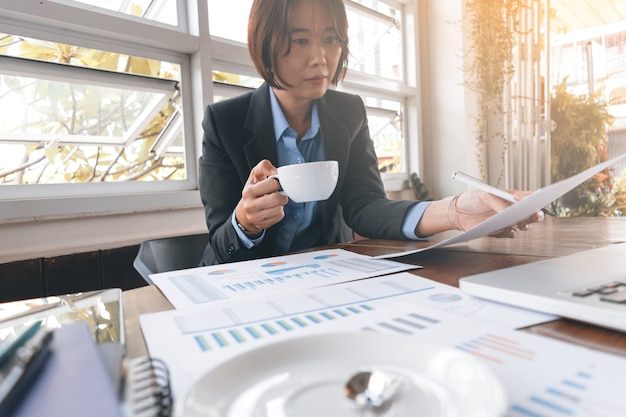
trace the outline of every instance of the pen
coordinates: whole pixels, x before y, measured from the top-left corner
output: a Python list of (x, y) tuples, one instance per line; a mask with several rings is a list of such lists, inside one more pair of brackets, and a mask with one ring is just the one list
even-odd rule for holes
[(9, 341), (5, 341), (0, 347), (0, 369), (12, 358), (17, 350), (31, 339), (38, 331), (42, 325), (42, 321), (39, 320), (30, 325), (25, 329), (20, 332), (14, 339)]
[(501, 198), (505, 200), (514, 203), (518, 202), (514, 198), (512, 194), (495, 187), (489, 185), (485, 183), (478, 179), (459, 171), (458, 171), (453, 174), (452, 178), (460, 181), (475, 188), (486, 192)]
[(13, 353), (11, 357), (0, 369), (0, 415), (11, 415), (15, 408), (23, 398), (28, 391), (29, 386), (33, 383), (38, 373), (42, 368), (50, 353), (50, 344), (53, 335), (52, 330), (38, 326), (30, 328), (24, 332), (28, 333), (27, 338)]
[[(474, 187), (479, 190), (484, 191), (491, 194), (513, 203), (517, 202), (514, 198), (512, 194), (495, 187), (489, 185), (476, 178), (459, 171), (456, 171), (451, 178), (458, 180), (466, 184)], [(556, 214), (546, 208), (542, 208), (541, 211), (546, 214), (552, 217), (556, 217)]]

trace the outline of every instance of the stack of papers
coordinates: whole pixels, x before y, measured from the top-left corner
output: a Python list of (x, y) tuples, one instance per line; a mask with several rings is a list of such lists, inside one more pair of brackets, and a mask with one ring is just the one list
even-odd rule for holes
[(151, 355), (165, 360), (170, 368), (175, 396), (180, 397), (197, 378), (223, 362), (245, 352), (283, 340), (313, 333), (351, 331), (371, 331), (416, 337), (468, 353), (493, 370), (506, 387), (509, 399), (508, 416), (536, 416), (587, 415), (585, 410), (594, 409), (594, 416), (623, 416), (626, 412), (626, 401), (618, 392), (621, 388), (617, 382), (626, 370), (626, 359), (514, 329), (555, 318), (551, 316), (481, 300), (464, 294), (458, 289), (404, 272), (352, 282), (239, 300), (223, 300), (195, 307), (144, 315), (139, 318)]
[[(420, 251), (410, 251), (374, 258), (339, 249), (333, 249), (252, 261), (196, 268), (152, 275), (152, 279), (177, 310), (144, 315), (139, 318), (150, 355), (162, 359), (169, 365), (174, 395), (179, 396), (187, 390), (194, 380), (226, 360), (259, 347), (302, 335), (324, 332), (365, 331), (404, 335), (430, 341), (465, 352), (491, 368), (506, 386), (509, 400), (506, 416), (529, 416), (544, 417), (568, 415), (609, 417), (626, 415), (626, 402), (618, 382), (626, 371), (626, 359), (516, 330), (522, 327), (552, 320), (557, 317), (480, 299), (464, 294), (458, 289), (406, 272), (417, 267), (386, 259)], [(466, 241), (487, 235), (524, 219), (626, 155), (622, 155), (564, 181), (539, 190), (472, 229), (423, 250)]]

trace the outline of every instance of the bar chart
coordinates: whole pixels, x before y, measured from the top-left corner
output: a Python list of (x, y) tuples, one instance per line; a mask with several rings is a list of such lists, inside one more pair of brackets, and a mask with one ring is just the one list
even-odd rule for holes
[(371, 305), (364, 303), (337, 308), (332, 308), (312, 313), (308, 313), (289, 316), (282, 318), (262, 321), (246, 325), (233, 327), (194, 335), (193, 337), (201, 351), (206, 352), (218, 349), (222, 349), (262, 339), (270, 338), (274, 336), (296, 331), (300, 329), (317, 326), (332, 321), (354, 316), (375, 309)]
[(288, 316), (308, 317), (309, 322), (314, 317), (319, 323), (349, 316), (363, 310), (367, 310), (408, 297), (433, 290), (431, 283), (410, 274), (382, 277), (325, 287), (300, 293), (282, 294), (248, 302), (217, 304), (213, 309), (194, 312), (186, 312), (175, 315), (174, 320), (179, 334), (187, 335), (222, 330), (233, 326), (250, 325), (283, 319)]
[[(506, 417), (561, 417), (568, 416), (609, 417), (626, 416), (626, 406), (619, 382), (626, 371), (626, 359), (586, 349), (522, 332), (495, 328), (477, 322), (473, 327), (468, 321), (464, 324), (455, 317), (440, 316), (439, 326), (430, 325), (424, 328), (423, 336), (437, 340), (469, 354), (490, 367), (505, 383), (509, 396), (509, 404)], [(360, 329), (403, 334), (416, 334), (415, 317), (422, 321), (434, 318), (440, 314), (424, 315), (424, 309), (406, 304), (397, 308), (382, 308), (373, 313), (376, 323)], [(413, 319), (406, 322), (407, 317)]]
[(374, 258), (339, 249), (317, 251), (271, 258), (194, 268), (151, 275), (154, 282), (176, 308), (191, 307), (228, 299), (250, 298), (272, 293), (293, 291), (346, 282), (414, 269), (419, 267), (389, 260)]

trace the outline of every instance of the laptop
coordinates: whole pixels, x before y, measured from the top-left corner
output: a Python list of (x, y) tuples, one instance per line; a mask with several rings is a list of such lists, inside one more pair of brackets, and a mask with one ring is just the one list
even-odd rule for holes
[(619, 243), (560, 257), (469, 276), (460, 279), (459, 286), (462, 291), (474, 296), (578, 320), (621, 331), (626, 331), (626, 243)]

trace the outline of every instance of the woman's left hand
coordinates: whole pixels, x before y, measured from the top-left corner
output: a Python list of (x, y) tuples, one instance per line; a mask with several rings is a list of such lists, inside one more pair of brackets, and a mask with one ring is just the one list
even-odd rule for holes
[[(467, 230), (482, 222), (510, 206), (511, 203), (491, 194), (480, 191), (464, 192), (454, 197), (449, 204), (448, 219), (453, 227), (460, 230)], [(516, 224), (493, 233), (489, 236), (496, 237), (504, 237), (511, 238), (515, 236), (518, 230), (525, 231), (530, 229), (533, 223), (539, 223), (543, 221), (544, 215), (542, 211), (538, 211), (526, 219)], [(506, 190), (513, 195), (516, 201), (519, 201), (532, 193), (513, 190)]]

